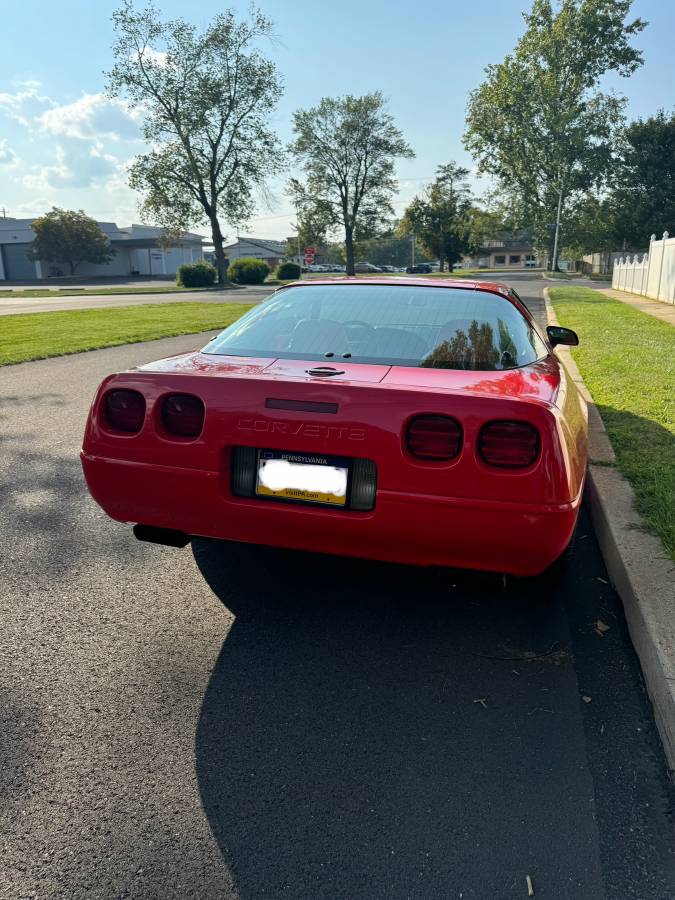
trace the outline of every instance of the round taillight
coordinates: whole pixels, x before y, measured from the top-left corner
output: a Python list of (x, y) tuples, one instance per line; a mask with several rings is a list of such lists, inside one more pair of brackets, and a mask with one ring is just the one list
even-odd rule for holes
[(489, 465), (500, 468), (516, 469), (529, 467), (537, 460), (540, 450), (540, 438), (537, 429), (528, 423), (517, 421), (493, 421), (483, 426), (479, 434), (478, 443), (478, 452), (482, 460)]
[(411, 420), (406, 431), (405, 441), (408, 452), (418, 458), (431, 461), (449, 461), (458, 455), (462, 445), (462, 429), (458, 421), (452, 417), (437, 415), (420, 415)]
[(195, 395), (185, 394), (173, 394), (164, 398), (161, 410), (162, 423), (168, 433), (183, 437), (198, 437), (202, 430), (204, 422), (205, 410), (202, 400)]
[(115, 430), (127, 433), (136, 433), (140, 431), (145, 419), (146, 406), (144, 397), (140, 392), (133, 390), (112, 390), (107, 393), (104, 400), (105, 417), (108, 425)]

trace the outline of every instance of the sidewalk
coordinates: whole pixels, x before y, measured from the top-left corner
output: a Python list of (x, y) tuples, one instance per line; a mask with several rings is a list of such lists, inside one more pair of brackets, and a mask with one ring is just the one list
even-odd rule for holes
[(595, 290), (608, 296), (626, 303), (638, 309), (643, 312), (668, 322), (675, 327), (675, 304), (671, 304), (661, 301), (651, 300), (643, 296), (609, 288), (594, 288)]

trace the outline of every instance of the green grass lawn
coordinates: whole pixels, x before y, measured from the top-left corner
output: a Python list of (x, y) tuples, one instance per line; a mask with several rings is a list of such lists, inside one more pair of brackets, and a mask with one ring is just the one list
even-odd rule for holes
[(187, 288), (179, 286), (172, 282), (168, 282), (165, 286), (141, 287), (130, 286), (126, 287), (94, 288), (96, 289), (82, 288), (75, 286), (65, 286), (59, 289), (41, 288), (30, 288), (0, 289), (0, 303), (3, 299), (32, 298), (50, 298), (67, 296), (74, 293), (78, 296), (102, 296), (122, 294), (141, 294), (191, 292), (215, 291), (229, 289), (229, 286), (216, 285), (212, 287), (196, 288)]
[(225, 304), (186, 302), (113, 308), (19, 314), (0, 317), (0, 365), (15, 363), (113, 346), (222, 328), (234, 321), (251, 307), (244, 304)]
[(580, 336), (580, 345), (573, 354), (605, 424), (617, 458), (617, 467), (634, 486), (639, 510), (655, 533), (659, 535), (671, 556), (675, 559), (675, 327), (589, 288), (561, 287), (550, 289), (550, 296), (560, 323), (577, 331)]

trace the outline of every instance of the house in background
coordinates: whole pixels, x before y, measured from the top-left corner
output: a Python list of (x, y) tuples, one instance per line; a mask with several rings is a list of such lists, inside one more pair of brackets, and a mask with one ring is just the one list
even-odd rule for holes
[[(120, 228), (115, 223), (99, 222), (99, 226), (108, 239), (116, 254), (108, 264), (81, 263), (76, 272), (76, 277), (127, 277), (131, 276), (174, 277), (179, 266), (202, 258), (204, 239), (201, 235), (185, 232), (174, 245), (167, 249), (160, 247), (161, 228), (136, 224)], [(0, 218), (0, 281), (35, 281), (69, 274), (67, 265), (62, 266), (30, 259), (28, 255), (35, 236), (31, 226), (34, 219)]]
[(513, 234), (505, 233), (486, 240), (476, 253), (470, 256), (464, 256), (462, 261), (464, 266), (475, 268), (521, 268), (538, 264), (531, 237), (526, 234)]
[(224, 252), (230, 263), (240, 258), (253, 258), (263, 260), (274, 270), (286, 257), (288, 243), (284, 241), (262, 239), (253, 237), (240, 236), (237, 241), (224, 247)]

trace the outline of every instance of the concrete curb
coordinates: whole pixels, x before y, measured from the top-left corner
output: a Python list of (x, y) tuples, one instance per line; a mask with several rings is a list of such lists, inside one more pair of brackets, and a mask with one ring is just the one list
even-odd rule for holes
[[(675, 589), (674, 564), (667, 555), (659, 539), (646, 532), (645, 525), (636, 509), (634, 493), (629, 483), (614, 467), (614, 452), (597, 409), (567, 348), (558, 348), (557, 353), (589, 404), (589, 463), (586, 494), (595, 531), (612, 585), (622, 600), (631, 638), (640, 661), (648, 692), (653, 704), (655, 719), (671, 770), (675, 770)], [(549, 288), (544, 288), (544, 296), (549, 324), (559, 324), (549, 298)]]

